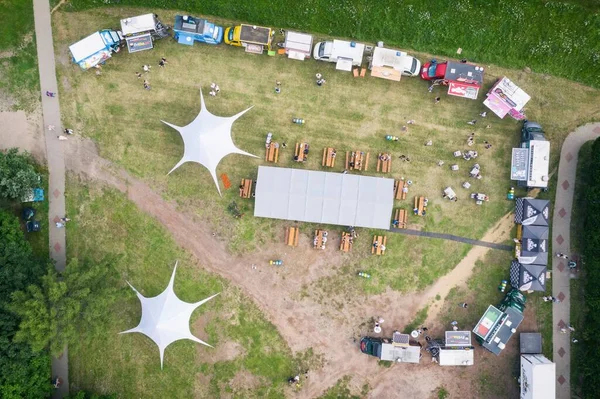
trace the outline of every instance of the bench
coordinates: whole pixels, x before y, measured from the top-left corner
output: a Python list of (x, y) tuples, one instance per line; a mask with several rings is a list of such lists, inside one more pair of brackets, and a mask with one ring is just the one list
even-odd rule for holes
[(407, 226), (407, 221), (408, 213), (406, 210), (398, 208), (395, 212), (394, 218), (392, 223), (392, 227), (399, 228), (406, 228)]
[(269, 162), (278, 163), (279, 147), (280, 147), (279, 143), (273, 142), (270, 143), (266, 145), (266, 150), (265, 161)]
[(296, 247), (298, 246), (299, 236), (299, 228), (297, 227), (287, 227), (285, 233), (285, 244), (289, 246)]
[(348, 252), (352, 249), (353, 239), (351, 233), (347, 232), (343, 232), (342, 234), (340, 246), (340, 250), (344, 252)]
[(391, 172), (391, 158), (392, 160), (391, 154), (385, 153), (380, 153), (378, 157), (377, 164), (377, 172), (380, 172), (387, 173)]
[(383, 255), (385, 254), (387, 238), (386, 236), (381, 236), (375, 235), (373, 239), (373, 243), (371, 249), (372, 254), (379, 255)]
[(241, 182), (239, 189), (239, 196), (242, 198), (251, 198), (252, 194), (253, 180), (251, 179), (242, 179)]
[(406, 199), (406, 197), (408, 190), (408, 184), (406, 181), (402, 180), (396, 180), (394, 186), (394, 198), (397, 200), (402, 200)]
[(368, 165), (370, 153), (365, 153), (361, 151), (347, 151), (346, 154), (345, 170), (357, 170), (362, 171), (360, 170), (368, 171)]
[(308, 154), (309, 147), (308, 143), (296, 143), (295, 151), (294, 156), (294, 160), (298, 162), (305, 162), (307, 159), (307, 152)]
[(315, 230), (315, 234), (313, 242), (313, 247), (316, 249), (325, 249), (325, 245), (327, 241), (327, 237), (328, 235), (327, 231), (326, 231), (319, 229)]
[(323, 154), (322, 165), (324, 167), (329, 167), (333, 168), (335, 163), (337, 152), (334, 148), (324, 148)]
[(425, 198), (422, 196), (418, 197), (415, 197), (414, 206), (414, 211), (415, 215), (422, 216), (425, 214), (423, 213), (427, 211), (426, 210)]

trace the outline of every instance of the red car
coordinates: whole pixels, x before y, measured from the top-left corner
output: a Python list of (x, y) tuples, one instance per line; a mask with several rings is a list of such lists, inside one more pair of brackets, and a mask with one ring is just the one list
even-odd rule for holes
[(451, 61), (439, 62), (433, 60), (424, 64), (421, 73), (421, 78), (429, 81), (433, 81), (433, 85), (439, 84), (449, 86), (448, 94), (461, 97), (476, 99), (479, 91), (483, 83), (483, 68), (472, 64)]

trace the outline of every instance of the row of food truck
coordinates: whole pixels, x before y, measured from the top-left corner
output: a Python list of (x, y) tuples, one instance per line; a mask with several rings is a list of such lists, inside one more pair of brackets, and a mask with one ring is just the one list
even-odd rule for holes
[[(247, 53), (260, 54), (266, 52), (270, 55), (283, 54), (292, 59), (301, 60), (312, 58), (316, 60), (335, 63), (337, 70), (349, 71), (362, 66), (366, 53), (371, 76), (390, 80), (399, 81), (402, 76), (420, 76), (431, 83), (431, 87), (438, 85), (447, 86), (449, 95), (472, 99), (477, 99), (483, 85), (484, 67), (465, 62), (447, 61), (439, 62), (434, 59), (422, 65), (418, 59), (402, 51), (383, 47), (380, 41), (376, 47), (353, 41), (337, 40), (320, 41), (313, 45), (313, 35), (285, 30), (284, 42), (274, 44), (275, 31), (271, 28), (245, 24), (224, 28), (205, 19), (184, 15), (176, 15), (173, 27), (173, 37), (178, 43), (191, 46), (196, 42), (216, 45), (224, 42), (229, 45), (243, 47)], [(125, 45), (130, 53), (152, 49), (154, 40), (170, 36), (170, 28), (161, 22), (156, 14), (145, 14), (139, 16), (122, 19), (120, 23), (120, 30), (106, 30), (98, 31), (70, 46), (73, 62), (85, 70), (104, 62)], [(531, 97), (506, 77), (499, 80), (487, 94), (484, 105), (501, 118), (507, 115), (519, 120), (526, 118), (522, 109)]]

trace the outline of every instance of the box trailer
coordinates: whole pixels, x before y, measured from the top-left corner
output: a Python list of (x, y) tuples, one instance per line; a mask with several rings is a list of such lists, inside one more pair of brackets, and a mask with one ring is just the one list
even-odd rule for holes
[(153, 40), (170, 36), (168, 35), (169, 27), (162, 24), (159, 20), (157, 14), (145, 14), (143, 15), (127, 18), (120, 20), (122, 34), (127, 44), (128, 50), (131, 53), (151, 49), (153, 48)]
[(313, 52), (313, 59), (318, 60), (335, 63), (338, 70), (351, 71), (353, 66), (361, 66), (362, 64), (365, 47), (365, 44), (355, 42), (351, 42), (339, 40), (319, 42), (315, 45)]
[(312, 35), (294, 32), (290, 31), (286, 31), (285, 37), (284, 48), (286, 53), (289, 58), (300, 60), (304, 60), (310, 58), (311, 54), (313, 39)]
[(103, 30), (95, 33), (75, 43), (69, 47), (73, 62), (77, 64), (84, 70), (94, 67), (99, 64), (104, 62), (111, 57), (111, 54), (119, 51), (122, 37), (119, 32), (111, 30)]
[(523, 354), (521, 358), (520, 383), (521, 387), (520, 394), (520, 399), (550, 399), (556, 397), (555, 386), (556, 388), (555, 364), (540, 354)]

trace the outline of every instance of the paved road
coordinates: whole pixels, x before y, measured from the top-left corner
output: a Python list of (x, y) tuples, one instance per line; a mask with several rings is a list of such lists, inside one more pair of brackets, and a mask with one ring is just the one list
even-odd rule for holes
[(509, 251), (515, 250), (513, 246), (477, 240), (453, 235), (448, 234), (431, 232), (415, 230), (411, 229), (403, 229), (391, 228), (390, 231), (396, 233), (400, 234), (424, 237), (441, 239), (454, 241), (477, 246), (481, 246), (489, 248), (494, 249)]
[[(579, 151), (582, 145), (586, 142), (600, 137), (600, 123), (584, 125), (578, 128), (567, 137), (561, 150), (558, 176), (556, 197), (554, 205), (552, 236), (554, 252), (570, 253), (570, 239), (571, 217)], [(570, 334), (561, 334), (559, 329), (570, 323), (570, 282), (571, 274), (567, 264), (564, 260), (553, 257), (553, 269), (552, 288), (553, 296), (558, 297), (562, 302), (553, 305), (553, 323), (554, 327), (553, 340), (553, 359), (556, 364), (556, 399), (571, 399), (570, 369), (570, 352), (571, 338)]]
[[(66, 263), (66, 247), (65, 230), (54, 227), (54, 223), (61, 217), (65, 217), (65, 199), (64, 195), (65, 183), (65, 169), (63, 147), (64, 142), (58, 140), (57, 137), (62, 130), (58, 98), (52, 98), (45, 95), (46, 91), (57, 93), (58, 89), (55, 68), (49, 0), (33, 0), (37, 50), (40, 80), (43, 117), (45, 132), (47, 163), (49, 174), (49, 189), (47, 194), (49, 199), (49, 233), (50, 255), (54, 261), (57, 271), (64, 271)], [(64, 352), (60, 357), (52, 359), (52, 378), (59, 376), (63, 381), (62, 386), (55, 390), (53, 396), (55, 398), (62, 398), (68, 395), (69, 380), (68, 375), (68, 353), (66, 347)], [(55, 131), (48, 130), (48, 125), (54, 125)]]

